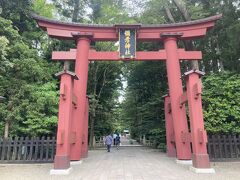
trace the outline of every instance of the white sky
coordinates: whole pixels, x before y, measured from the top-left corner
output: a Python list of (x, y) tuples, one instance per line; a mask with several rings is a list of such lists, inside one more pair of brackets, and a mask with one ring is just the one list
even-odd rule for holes
[(125, 98), (125, 91), (127, 87), (127, 81), (123, 80), (121, 82), (123, 86), (123, 90), (119, 90), (120, 96), (119, 95), (118, 100), (121, 104), (124, 100)]

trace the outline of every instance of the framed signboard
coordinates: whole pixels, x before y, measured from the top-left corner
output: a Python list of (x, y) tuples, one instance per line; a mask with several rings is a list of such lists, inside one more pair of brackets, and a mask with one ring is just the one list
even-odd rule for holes
[(125, 59), (132, 59), (136, 58), (136, 29), (126, 29), (123, 28), (119, 29), (119, 46), (120, 46), (119, 50), (119, 54), (120, 58)]

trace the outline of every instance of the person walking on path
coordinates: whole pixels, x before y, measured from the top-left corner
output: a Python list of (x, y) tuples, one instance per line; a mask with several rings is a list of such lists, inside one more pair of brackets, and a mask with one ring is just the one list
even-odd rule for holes
[(119, 133), (115, 139), (115, 141), (117, 149), (119, 149), (120, 143), (121, 143)]
[(116, 131), (113, 135), (113, 142), (114, 142), (113, 144), (115, 147), (116, 143), (116, 138), (117, 136)]
[(109, 136), (106, 136), (105, 141), (106, 146), (107, 144), (107, 152), (110, 152), (111, 144), (112, 146), (113, 139), (111, 135), (107, 135)]

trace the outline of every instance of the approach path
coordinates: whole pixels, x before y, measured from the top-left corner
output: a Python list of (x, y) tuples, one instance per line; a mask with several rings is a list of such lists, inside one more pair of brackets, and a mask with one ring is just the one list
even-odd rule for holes
[(133, 139), (127, 138), (124, 136), (122, 136), (121, 139), (121, 146), (132, 146), (130, 147), (137, 146), (143, 146), (141, 145), (137, 142), (137, 141)]
[(113, 148), (109, 154), (103, 149), (99, 150), (89, 151), (89, 156), (79, 165), (73, 165), (73, 170), (71, 174), (67, 176), (50, 176), (49, 171), (53, 166), (52, 164), (28, 165), (0, 165), (0, 180), (72, 180), (166, 180), (203, 180), (201, 179), (210, 180), (240, 180), (240, 162), (230, 163), (216, 163), (211, 166), (216, 169), (216, 174), (196, 174), (190, 171), (189, 170), (189, 166), (176, 164), (175, 159), (166, 157), (166, 154), (153, 149), (142, 147), (120, 147), (120, 149)]

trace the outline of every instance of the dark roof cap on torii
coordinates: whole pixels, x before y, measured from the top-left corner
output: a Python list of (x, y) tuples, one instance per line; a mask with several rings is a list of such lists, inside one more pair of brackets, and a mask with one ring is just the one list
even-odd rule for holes
[(122, 28), (131, 29), (137, 29), (137, 39), (141, 41), (158, 41), (167, 37), (163, 35), (181, 34), (182, 35), (176, 38), (183, 39), (194, 39), (199, 38), (205, 36), (207, 31), (214, 26), (215, 22), (223, 16), (221, 14), (202, 19), (191, 21), (178, 23), (166, 24), (154, 24), (150, 25), (134, 24), (117, 24), (113, 25), (103, 24), (86, 24), (70, 22), (65, 22), (54, 20), (39, 16), (33, 13), (32, 16), (37, 22), (40, 27), (47, 32), (49, 36), (59, 39), (75, 39), (72, 35), (77, 33), (84, 34), (92, 34), (91, 41), (118, 41), (118, 29)]
[(31, 15), (35, 20), (48, 22), (50, 23), (54, 23), (63, 25), (67, 25), (83, 27), (102, 28), (110, 27), (108, 28), (117, 27), (133, 27), (131, 26), (144, 28), (167, 27), (175, 27), (192, 25), (214, 21), (219, 20), (222, 16), (222, 14), (220, 14), (216, 15), (201, 19), (191, 21), (175, 23), (167, 24), (113, 24), (115, 25), (109, 24), (87, 24), (83, 23), (67, 22), (51, 19), (32, 13)]
[(199, 77), (206, 75), (204, 74), (206, 73), (196, 69), (194, 69), (189, 71), (184, 73), (183, 76), (183, 77), (188, 78), (189, 75), (195, 73), (199, 75)]
[(61, 71), (55, 74), (56, 77), (61, 77), (61, 75), (66, 74), (70, 75), (73, 79), (78, 80), (79, 80), (79, 79), (75, 73), (67, 70), (62, 70), (64, 71)]

